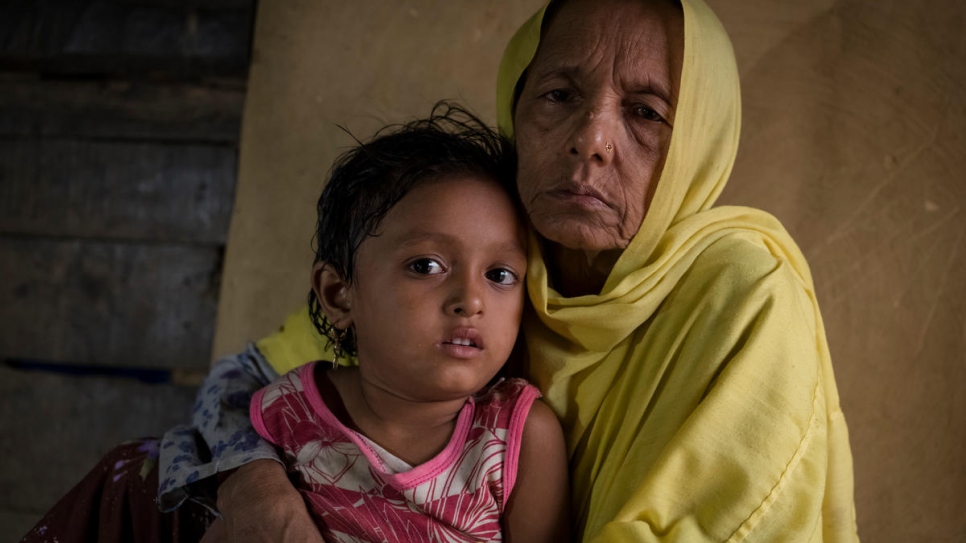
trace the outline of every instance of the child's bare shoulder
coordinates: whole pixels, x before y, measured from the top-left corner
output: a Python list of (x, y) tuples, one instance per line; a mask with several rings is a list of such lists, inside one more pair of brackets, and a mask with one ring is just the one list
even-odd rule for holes
[(524, 446), (530, 445), (535, 448), (542, 449), (563, 444), (563, 435), (560, 423), (553, 411), (542, 400), (538, 399), (533, 402), (528, 413), (522, 438)]

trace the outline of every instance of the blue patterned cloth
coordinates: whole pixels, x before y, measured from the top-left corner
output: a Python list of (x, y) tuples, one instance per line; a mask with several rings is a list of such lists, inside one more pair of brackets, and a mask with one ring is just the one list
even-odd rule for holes
[(258, 459), (271, 459), (281, 462), (275, 448), (259, 436), (252, 426), (249, 415), (249, 406), (253, 393), (276, 379), (278, 375), (254, 345), (250, 344), (244, 352), (218, 360), (202, 385), (193, 408), (192, 425), (177, 426), (165, 433), (160, 444), (158, 502), (161, 511), (173, 511), (189, 498), (214, 510), (215, 496), (205, 495), (202, 489), (211, 485), (192, 485), (197, 482), (238, 467)]

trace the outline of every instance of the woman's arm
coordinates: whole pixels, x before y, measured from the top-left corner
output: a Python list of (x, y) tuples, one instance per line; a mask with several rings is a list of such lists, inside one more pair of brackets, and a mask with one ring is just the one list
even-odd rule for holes
[(323, 543), (324, 539), (311, 517), (300, 493), (289, 483), (284, 469), (277, 461), (260, 459), (247, 464), (239, 468), (219, 486), (217, 503), (223, 517), (212, 524), (201, 543), (267, 543), (283, 541), (287, 543)]
[[(212, 526), (204, 542), (230, 541), (239, 542), (283, 541), (322, 542), (321, 537), (300, 494), (289, 481), (273, 446), (262, 439), (252, 426), (248, 411), (252, 395), (276, 377), (277, 373), (253, 345), (244, 352), (217, 362), (200, 388), (193, 415), (193, 425), (178, 427), (165, 434), (160, 455), (159, 505), (165, 510), (175, 509), (186, 499), (196, 500), (220, 512), (221, 519)], [(217, 508), (212, 490), (217, 487)]]
[(561, 542), (570, 540), (569, 508), (570, 500), (566, 449), (560, 425), (552, 411), (540, 401), (535, 401), (530, 410), (523, 431), (516, 481), (506, 507), (503, 519), (504, 536), (507, 542)]

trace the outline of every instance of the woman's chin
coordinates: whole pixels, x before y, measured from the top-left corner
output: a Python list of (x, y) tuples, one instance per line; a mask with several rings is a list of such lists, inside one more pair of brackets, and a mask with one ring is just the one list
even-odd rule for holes
[(621, 250), (627, 247), (627, 242), (616, 236), (612, 229), (605, 226), (592, 224), (575, 218), (556, 218), (552, 220), (542, 221), (537, 218), (532, 218), (533, 225), (541, 237), (564, 249), (589, 253), (598, 253), (606, 251)]

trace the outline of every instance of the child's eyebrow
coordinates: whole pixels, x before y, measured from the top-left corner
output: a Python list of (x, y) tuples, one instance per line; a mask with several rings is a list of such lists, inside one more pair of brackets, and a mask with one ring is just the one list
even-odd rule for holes
[(458, 242), (457, 237), (439, 232), (425, 231), (409, 231), (398, 237), (397, 241), (399, 247), (405, 247), (425, 242), (441, 242), (451, 244)]
[[(440, 232), (426, 231), (411, 231), (402, 235), (397, 238), (397, 248), (401, 249), (427, 242), (435, 242), (450, 245), (458, 245), (460, 242), (459, 237)], [(510, 240), (497, 247), (501, 251), (520, 251), (526, 254), (526, 245), (516, 240)]]

